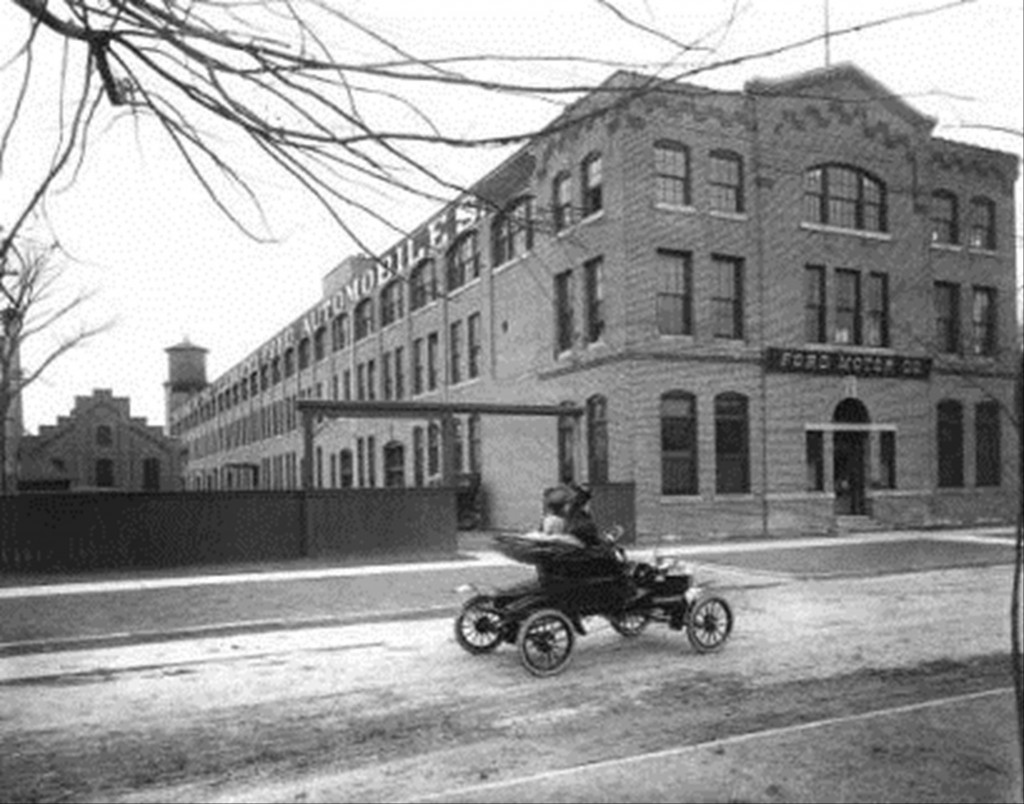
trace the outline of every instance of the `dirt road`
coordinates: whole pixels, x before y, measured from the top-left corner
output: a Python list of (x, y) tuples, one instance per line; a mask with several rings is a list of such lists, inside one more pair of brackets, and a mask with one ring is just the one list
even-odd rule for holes
[[(455, 788), (776, 727), (1008, 686), (1009, 623), (1006, 614), (1011, 567), (997, 566), (867, 578), (808, 581), (761, 581), (729, 591), (738, 622), (732, 640), (720, 654), (696, 655), (681, 634), (654, 625), (639, 639), (625, 640), (595, 618), (564, 675), (543, 680), (527, 675), (508, 646), (489, 656), (473, 658), (456, 647), (449, 619), (368, 624), (5, 658), (0, 677), (0, 798), (12, 801), (404, 800)], [(927, 774), (929, 761), (941, 766), (955, 756), (971, 768), (956, 775), (967, 787), (945, 789), (937, 800), (988, 800), (1013, 779), (1014, 746), (998, 758), (957, 744), (953, 730), (947, 755), (886, 757)], [(765, 790), (763, 800), (790, 800), (784, 790)]]

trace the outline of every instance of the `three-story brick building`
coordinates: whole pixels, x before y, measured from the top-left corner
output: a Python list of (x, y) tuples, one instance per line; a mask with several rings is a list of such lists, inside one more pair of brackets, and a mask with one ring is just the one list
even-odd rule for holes
[[(493, 525), (520, 528), (536, 520), (540, 488), (558, 479), (633, 482), (640, 532), (721, 534), (831, 530), (850, 516), (892, 525), (1013, 520), (1019, 492), (1016, 442), (1008, 415), (1020, 359), (1015, 332), (1014, 186), (1019, 166), (1015, 156), (934, 137), (934, 123), (852, 64), (776, 81), (753, 81), (735, 93), (617, 73), (435, 218), (380, 255), (351, 257), (325, 277), (323, 298), (230, 371), (171, 410), (169, 427), (189, 444), (188, 488), (298, 486), (302, 444), (293, 402), (301, 398), (572, 403), (586, 408), (581, 422), (463, 417), (456, 434), (457, 467), (482, 473)], [(320, 423), (312, 456), (314, 485), (325, 487), (428, 484), (440, 473), (440, 427), (431, 422), (358, 420)]]

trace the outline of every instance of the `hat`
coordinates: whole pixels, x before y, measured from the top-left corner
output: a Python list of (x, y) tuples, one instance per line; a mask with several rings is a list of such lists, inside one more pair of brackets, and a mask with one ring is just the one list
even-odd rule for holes
[(545, 490), (543, 496), (543, 502), (546, 507), (555, 508), (561, 508), (566, 506), (573, 500), (574, 496), (573, 492), (568, 488), (564, 486), (555, 486)]

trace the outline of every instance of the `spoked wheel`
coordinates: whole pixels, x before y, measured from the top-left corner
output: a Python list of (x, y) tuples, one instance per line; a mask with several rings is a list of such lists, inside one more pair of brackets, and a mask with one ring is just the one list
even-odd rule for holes
[(614, 630), (624, 637), (631, 638), (639, 636), (650, 622), (650, 613), (643, 611), (633, 611), (612, 615), (608, 617), (609, 622)]
[(532, 614), (521, 624), (517, 640), (517, 645), (522, 663), (528, 671), (537, 676), (550, 676), (560, 673), (568, 664), (574, 644), (575, 634), (571, 621), (562, 613), (554, 609), (542, 609)]
[(493, 651), (501, 641), (502, 616), (494, 607), (493, 598), (483, 595), (478, 595), (467, 601), (455, 621), (454, 628), (456, 640), (461, 647), (472, 654), (483, 654)]
[(698, 600), (692, 607), (687, 618), (687, 636), (694, 649), (702, 654), (717, 651), (724, 645), (732, 630), (733, 624), (733, 617), (730, 606), (724, 599), (717, 597), (708, 597)]

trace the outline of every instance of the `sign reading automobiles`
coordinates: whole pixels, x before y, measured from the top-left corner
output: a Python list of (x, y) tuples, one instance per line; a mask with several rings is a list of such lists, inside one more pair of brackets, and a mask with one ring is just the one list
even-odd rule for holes
[(767, 371), (811, 374), (885, 378), (902, 378), (928, 380), (931, 369), (931, 358), (870, 352), (810, 350), (769, 347), (765, 351), (764, 362)]

